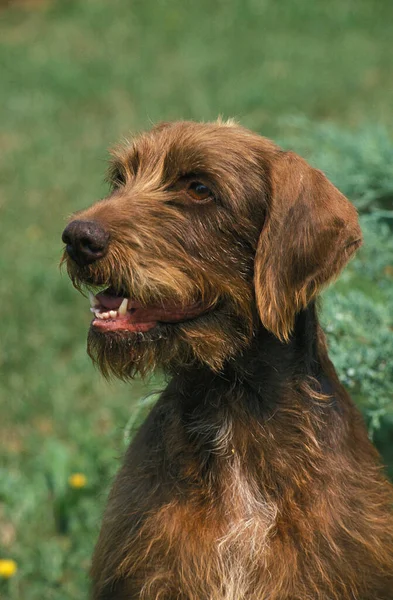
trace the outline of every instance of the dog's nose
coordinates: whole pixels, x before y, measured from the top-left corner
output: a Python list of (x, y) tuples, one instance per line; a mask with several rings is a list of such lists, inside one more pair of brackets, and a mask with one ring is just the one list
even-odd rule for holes
[(90, 221), (75, 220), (67, 225), (62, 235), (62, 240), (66, 245), (66, 252), (78, 265), (83, 266), (94, 262), (103, 257), (107, 250), (109, 238), (109, 234), (98, 222)]

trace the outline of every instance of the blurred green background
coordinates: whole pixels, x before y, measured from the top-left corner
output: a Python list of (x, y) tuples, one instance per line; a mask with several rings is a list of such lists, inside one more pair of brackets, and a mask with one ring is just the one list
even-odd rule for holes
[[(0, 559), (13, 559), (19, 568), (14, 576), (0, 581), (1, 599), (70, 600), (87, 596), (89, 562), (107, 490), (128, 439), (153, 400), (141, 401), (147, 391), (158, 386), (160, 380), (134, 384), (106, 383), (92, 367), (84, 349), (89, 317), (87, 302), (73, 290), (65, 274), (59, 274), (60, 238), (67, 215), (105, 195), (104, 173), (108, 145), (159, 120), (185, 118), (206, 120), (229, 116), (299, 152), (324, 171), (359, 208), (366, 244), (339, 280), (324, 296), (322, 315), (333, 358), (342, 379), (363, 410), (370, 431), (392, 473), (393, 463), (393, 143), (392, 139), (393, 73), (392, 31), (393, 3), (389, 0), (200, 0), (192, 2), (185, 0), (28, 0), (0, 2), (0, 287), (1, 309), (0, 360)], [(84, 478), (68, 478), (80, 472)]]

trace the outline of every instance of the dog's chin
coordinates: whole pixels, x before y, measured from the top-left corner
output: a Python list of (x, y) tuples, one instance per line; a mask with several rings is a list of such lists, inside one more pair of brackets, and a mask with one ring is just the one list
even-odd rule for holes
[(159, 323), (145, 331), (113, 330), (99, 328), (91, 324), (88, 336), (88, 354), (101, 371), (107, 377), (114, 376), (124, 380), (132, 378), (138, 375), (145, 377), (157, 368), (161, 368), (169, 372), (177, 371), (182, 368), (188, 368), (196, 364), (205, 364), (215, 371), (219, 371), (225, 362), (248, 344), (249, 337), (240, 318), (229, 317), (218, 311), (213, 311), (190, 320), (174, 323)]
[(113, 376), (123, 379), (133, 378), (137, 375), (146, 376), (159, 366), (166, 367), (173, 359), (180, 348), (176, 351), (177, 347), (175, 329), (176, 325), (158, 324), (153, 328), (145, 332), (141, 331), (134, 332), (125, 330), (103, 330), (91, 325), (88, 336), (88, 354), (106, 377)]

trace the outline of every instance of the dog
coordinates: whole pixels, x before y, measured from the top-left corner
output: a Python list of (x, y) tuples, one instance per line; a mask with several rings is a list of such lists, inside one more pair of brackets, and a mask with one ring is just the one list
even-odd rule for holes
[(362, 242), (356, 209), (323, 175), (295, 153), (282, 150), (272, 142), (230, 121), (212, 123), (164, 122), (114, 150), (109, 172), (110, 196), (75, 214), (63, 232), (64, 256), (72, 283), (80, 290), (89, 290), (93, 317), (88, 336), (88, 353), (104, 375), (128, 379), (162, 367), (170, 381), (132, 442), (111, 491), (92, 565), (93, 600), (393, 600), (393, 489), (383, 473), (378, 454), (370, 442), (362, 418), (342, 385), (328, 356), (325, 338), (318, 322), (316, 300), (320, 289), (336, 277)]

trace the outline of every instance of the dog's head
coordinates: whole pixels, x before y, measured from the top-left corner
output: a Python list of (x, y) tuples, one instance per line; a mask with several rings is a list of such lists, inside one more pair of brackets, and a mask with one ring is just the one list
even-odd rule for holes
[(295, 154), (282, 151), (270, 141), (232, 123), (199, 124), (186, 121), (158, 126), (115, 150), (109, 173), (111, 191), (108, 197), (74, 216), (63, 233), (67, 269), (74, 284), (89, 291), (94, 315), (89, 334), (89, 352), (104, 372), (126, 377), (153, 369), (157, 364), (174, 367), (200, 361), (217, 370), (230, 358), (247, 346), (260, 322), (285, 343), (289, 339), (296, 313), (306, 306), (324, 285), (337, 275), (362, 241), (355, 208), (324, 176)]

